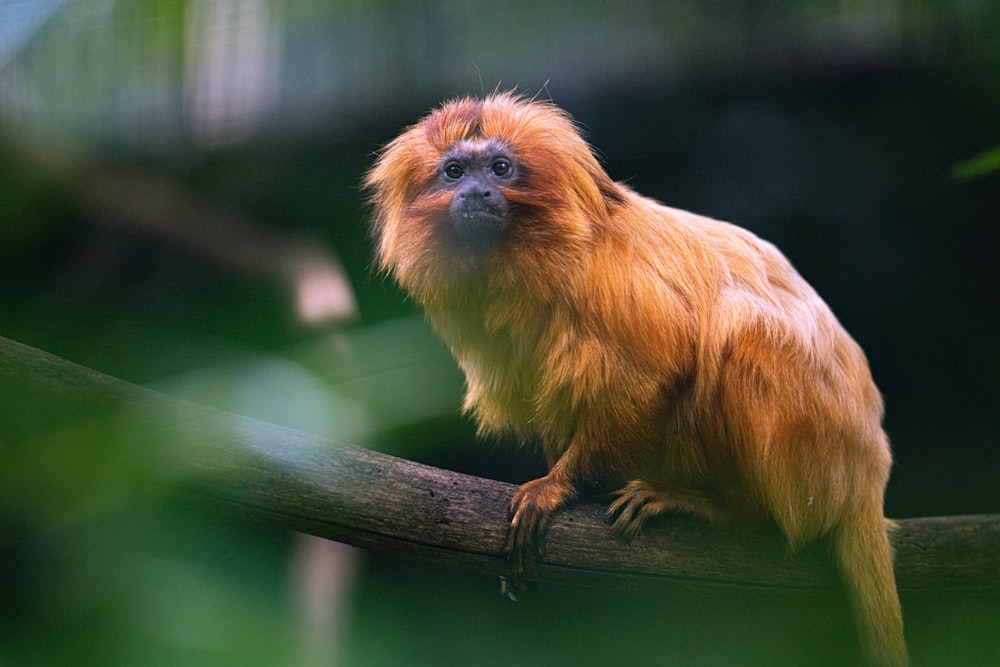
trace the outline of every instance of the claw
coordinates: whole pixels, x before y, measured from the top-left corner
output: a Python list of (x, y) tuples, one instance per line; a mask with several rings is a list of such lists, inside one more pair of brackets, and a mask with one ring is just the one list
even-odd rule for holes
[(519, 602), (519, 599), (516, 593), (516, 589), (520, 588), (519, 584), (515, 579), (504, 576), (500, 576), (500, 589), (501, 597), (504, 597), (513, 602)]

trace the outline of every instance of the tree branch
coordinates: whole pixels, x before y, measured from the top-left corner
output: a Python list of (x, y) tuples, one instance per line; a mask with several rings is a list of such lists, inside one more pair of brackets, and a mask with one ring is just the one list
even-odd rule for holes
[[(93, 415), (96, 411), (126, 411), (127, 438), (138, 446), (157, 441), (214, 497), (248, 517), (389, 554), (498, 575), (510, 573), (502, 550), (507, 528), (506, 508), (516, 486), (443, 470), (351, 446), (342, 446), (317, 436), (175, 399), (101, 374), (27, 346), (0, 337), (0, 383), (2, 432), (9, 440), (41, 427), (40, 422)], [(791, 555), (778, 534), (733, 535), (687, 517), (669, 517), (651, 523), (643, 535), (629, 545), (613, 537), (603, 520), (603, 505), (586, 501), (556, 514), (548, 532), (546, 555), (532, 576), (540, 580), (579, 584), (607, 581), (644, 588), (660, 585), (722, 590), (798, 594), (835, 591), (840, 586), (822, 548), (815, 546)], [(902, 595), (974, 593), (1000, 595), (1000, 515), (906, 519), (892, 537), (897, 553), (897, 580)]]

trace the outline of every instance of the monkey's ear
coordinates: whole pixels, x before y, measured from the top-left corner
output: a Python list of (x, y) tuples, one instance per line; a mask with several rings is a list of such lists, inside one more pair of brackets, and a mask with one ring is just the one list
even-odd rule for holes
[(581, 139), (582, 149), (574, 161), (576, 169), (567, 169), (564, 173), (567, 178), (569, 187), (576, 193), (579, 204), (589, 215), (592, 219), (602, 221), (607, 219), (613, 209), (627, 204), (627, 197), (624, 187), (612, 180), (599, 163), (588, 145)]
[(608, 203), (610, 207), (622, 206), (626, 204), (626, 197), (621, 185), (612, 180), (602, 168), (601, 173), (604, 178), (599, 180), (597, 184), (602, 196)]

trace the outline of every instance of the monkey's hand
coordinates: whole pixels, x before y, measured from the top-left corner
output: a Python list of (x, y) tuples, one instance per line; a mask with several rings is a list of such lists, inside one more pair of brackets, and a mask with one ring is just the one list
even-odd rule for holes
[(508, 557), (513, 561), (514, 574), (523, 574), (533, 562), (544, 555), (544, 542), (545, 532), (551, 513), (577, 496), (577, 492), (572, 483), (561, 476), (551, 472), (545, 476), (522, 485), (514, 495), (509, 509), (510, 525), (506, 546)]

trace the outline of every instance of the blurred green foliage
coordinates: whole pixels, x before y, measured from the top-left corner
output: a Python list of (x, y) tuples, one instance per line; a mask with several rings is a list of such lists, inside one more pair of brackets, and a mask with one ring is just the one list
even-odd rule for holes
[(987, 176), (1000, 170), (1000, 147), (991, 150), (987, 150), (965, 161), (961, 162), (954, 166), (951, 173), (955, 179), (964, 181)]

